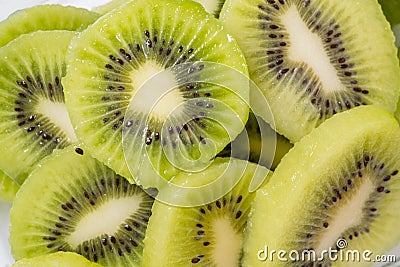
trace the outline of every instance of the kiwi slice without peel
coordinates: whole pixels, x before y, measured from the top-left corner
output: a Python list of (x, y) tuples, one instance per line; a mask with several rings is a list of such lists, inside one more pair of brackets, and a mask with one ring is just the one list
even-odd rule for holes
[(249, 160), (250, 162), (257, 163), (272, 170), (276, 168), (282, 158), (293, 146), (288, 139), (274, 131), (271, 126), (260, 117), (251, 112), (250, 114), (244, 130), (229, 144), (217, 155), (220, 157), (233, 157), (244, 160)]
[(101, 265), (91, 262), (82, 256), (76, 253), (70, 252), (65, 252), (59, 251), (61, 252), (57, 252), (49, 254), (38, 256), (31, 258), (22, 259), (14, 263), (11, 267), (101, 267)]
[(85, 9), (69, 6), (64, 6), (55, 4), (53, 5), (40, 5), (17, 11), (9, 16), (8, 18), (0, 23), (0, 32), (2, 33), (0, 39), (0, 47), (21, 35), (39, 30), (82, 30), (95, 21), (100, 15)]
[[(95, 21), (100, 16), (97, 14), (84, 9), (70, 6), (54, 5), (39, 5), (33, 7), (20, 10), (12, 14), (5, 20), (0, 23), (0, 32), (2, 32), (2, 36), (0, 38), (0, 47), (21, 35), (40, 30), (81, 30), (87, 27), (91, 23)], [(10, 177), (0, 170), (0, 200), (12, 201), (19, 187), (18, 183)]]
[[(276, 130), (294, 143), (326, 119), (337, 113), (362, 105), (378, 105), (393, 113), (396, 108), (400, 85), (400, 71), (394, 44), (394, 37), (377, 1), (373, 0), (358, 1), (304, 0), (228, 0), (221, 12), (220, 19), (227, 29), (238, 42), (247, 59), (250, 76), (263, 92), (271, 108), (275, 121)], [(267, 120), (263, 114), (256, 114)]]
[(71, 146), (61, 150), (54, 150), (53, 154), (42, 161), (21, 187), (14, 201), (10, 214), (10, 241), (12, 253), (15, 259), (19, 259), (61, 251), (69, 251), (78, 253), (93, 261), (106, 266), (141, 266), (143, 241), (154, 200), (136, 185), (132, 185), (124, 178), (116, 174), (112, 170), (93, 158), (83, 149), (79, 146)]
[[(185, 173), (180, 174), (172, 180), (178, 184), (183, 184), (187, 186), (200, 186), (208, 183), (215, 178), (217, 173), (222, 175), (228, 166), (233, 169), (234, 175), (239, 175), (240, 179), (230, 192), (221, 197), (216, 197), (214, 201), (195, 207), (177, 207), (162, 203), (156, 200), (153, 207), (153, 214), (150, 219), (144, 243), (143, 261), (144, 267), (157, 266), (239, 266), (242, 250), (242, 234), (255, 193), (249, 193), (249, 186), (258, 168), (264, 168), (264, 174), (269, 172), (265, 168), (249, 162), (236, 159), (217, 158), (214, 162), (206, 171), (195, 174), (191, 177)], [(204, 192), (204, 194), (214, 194), (214, 192)]]
[[(106, 14), (80, 34), (72, 43), (68, 70), (63, 82), (65, 90), (67, 107), (78, 137), (95, 157), (132, 182), (139, 177), (144, 177), (141, 166), (151, 163), (157, 171), (169, 180), (177, 171), (176, 166), (182, 166), (181, 162), (170, 163), (171, 159), (187, 157), (191, 163), (200, 158), (206, 163), (243, 130), (248, 114), (248, 107), (245, 102), (249, 97), (249, 92), (245, 59), (235, 41), (225, 32), (220, 24), (197, 3), (190, 1), (148, 0), (150, 1), (132, 1)], [(128, 159), (137, 160), (129, 163), (129, 170), (125, 161), (124, 149)], [(123, 132), (127, 134), (125, 138), (123, 151)]]
[[(246, 231), (244, 262), (244, 266), (358, 266), (365, 266), (369, 264), (362, 257), (364, 251), (369, 250), (375, 255), (381, 255), (400, 242), (400, 232), (395, 228), (400, 218), (398, 211), (400, 207), (400, 146), (397, 141), (400, 137), (400, 128), (393, 116), (384, 109), (374, 106), (363, 106), (336, 115), (326, 121), (296, 144), (286, 155), (276, 169), (268, 184), (257, 192)], [(310, 258), (304, 257), (305, 261), (301, 261), (303, 252), (312, 250), (319, 258), (323, 250), (338, 250), (337, 254), (324, 254), (324, 261), (309, 262)], [(345, 255), (335, 262), (329, 260), (344, 254), (355, 249), (361, 254), (361, 261), (346, 261)], [(285, 250), (287, 262), (272, 258), (270, 254), (272, 250)], [(296, 258), (296, 251), (299, 256), (299, 261), (290, 261)]]
[(77, 33), (69, 31), (38, 31), (18, 37), (0, 49), (0, 108), (0, 151), (4, 156), (0, 158), (0, 168), (12, 178), (16, 183), (20, 184), (24, 181), (34, 165), (41, 159), (50, 153), (55, 148), (62, 148), (75, 141), (76, 137), (68, 116), (64, 103), (64, 96), (61, 84), (61, 79), (65, 74), (65, 57), (70, 41)]

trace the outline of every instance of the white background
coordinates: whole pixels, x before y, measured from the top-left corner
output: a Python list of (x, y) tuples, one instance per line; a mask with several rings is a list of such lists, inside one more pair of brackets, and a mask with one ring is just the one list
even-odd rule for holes
[[(88, 0), (84, 1), (80, 0), (65, 0), (53, 1), (39, 0), (35, 1), (31, 0), (0, 0), (0, 21), (5, 19), (13, 12), (17, 10), (35, 5), (41, 4), (58, 3), (66, 5), (71, 5), (84, 8), (91, 9), (92, 7), (106, 3), (109, 0)], [(8, 243), (9, 210), (10, 210), (11, 204), (2, 202), (0, 200), (0, 267), (9, 267), (14, 261), (10, 253), (10, 249)], [(396, 248), (387, 254), (395, 254), (400, 256), (400, 245)], [(377, 264), (373, 266), (388, 266), (390, 265)], [(398, 210), (393, 212), (399, 212)]]

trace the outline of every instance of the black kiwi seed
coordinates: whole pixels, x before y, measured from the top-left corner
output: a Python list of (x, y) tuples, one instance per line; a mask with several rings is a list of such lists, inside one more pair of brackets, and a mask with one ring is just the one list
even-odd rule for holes
[(84, 151), (80, 148), (75, 148), (75, 152), (78, 154), (83, 155), (84, 153)]

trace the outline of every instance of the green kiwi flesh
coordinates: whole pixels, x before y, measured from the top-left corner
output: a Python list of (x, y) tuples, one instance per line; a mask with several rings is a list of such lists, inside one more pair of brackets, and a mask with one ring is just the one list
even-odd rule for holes
[(215, 16), (213, 17), (219, 18), (219, 15), (225, 2), (225, 0), (193, 0), (199, 3), (204, 7), (207, 12), (213, 15)]
[[(400, 130), (399, 125), (390, 113), (381, 108), (371, 105), (358, 107), (336, 115), (326, 121), (296, 144), (283, 158), (266, 186), (257, 191), (245, 236), (243, 266), (349, 266), (347, 260), (331, 262), (327, 253), (323, 260), (309, 263), (306, 256), (304, 261), (280, 261), (276, 258), (271, 259), (269, 252), (283, 250), (288, 253), (294, 251), (300, 253), (313, 250), (319, 258), (323, 250), (342, 250), (344, 254), (351, 250), (362, 252), (368, 249), (374, 255), (383, 255), (400, 241), (400, 234), (396, 227), (400, 217), (398, 211), (400, 207), (400, 176), (399, 172), (400, 164), (399, 146)], [(351, 266), (365, 266), (369, 263), (355, 260), (351, 262)], [(339, 240), (344, 240), (348, 246), (337, 246)], [(294, 260), (296, 255), (292, 254)]]
[(0, 170), (0, 199), (1, 201), (12, 202), (20, 186), (4, 172)]
[[(226, 28), (238, 42), (246, 57), (251, 77), (263, 92), (271, 108), (277, 132), (284, 135), (292, 142), (296, 142), (326, 119), (337, 113), (362, 105), (379, 105), (394, 114), (399, 96), (400, 80), (399, 67), (394, 44), (394, 37), (378, 3), (376, 0), (366, 0), (361, 2), (356, 0), (341, 1), (321, 0), (227, 0), (219, 18)], [(257, 114), (269, 122), (263, 114)]]
[(70, 252), (65, 252), (59, 251), (61, 252), (57, 252), (49, 254), (38, 256), (32, 258), (28, 258), (22, 259), (14, 263), (11, 267), (101, 267), (101, 265), (91, 262), (82, 256), (76, 253)]
[[(174, 178), (174, 183), (190, 186), (199, 186), (207, 184), (225, 171), (228, 166), (234, 170), (234, 174), (240, 176), (240, 180), (227, 194), (217, 198), (212, 202), (197, 207), (178, 207), (163, 203), (156, 200), (153, 206), (153, 213), (150, 219), (145, 240), (145, 248), (143, 254), (143, 267), (174, 266), (239, 266), (242, 248), (242, 235), (252, 200), (256, 193), (249, 193), (249, 186), (257, 168), (265, 168), (252, 163), (236, 159), (217, 158), (207, 170), (192, 175), (192, 177), (185, 173), (181, 173)], [(214, 194), (214, 192), (204, 192), (204, 194)]]
[(61, 79), (65, 74), (65, 57), (70, 41), (77, 34), (73, 31), (59, 31), (39, 31), (20, 36), (0, 49), (0, 109), (0, 151), (4, 156), (0, 160), (0, 168), (6, 173), (18, 184), (22, 184), (34, 165), (54, 149), (64, 147), (77, 140), (65, 107), (63, 89), (61, 85)]
[[(391, 26), (392, 30), (395, 34), (396, 40), (395, 45), (396, 43), (397, 48), (399, 48), (400, 44), (400, 2), (395, 0), (379, 0), (379, 2), (382, 8), (382, 10)], [(398, 103), (397, 109), (395, 113), (396, 118), (400, 121), (400, 100)], [(397, 55), (400, 60), (400, 49), (398, 49), (397, 50)]]
[(115, 267), (122, 266), (141, 266), (143, 241), (154, 200), (136, 185), (132, 185), (124, 178), (116, 174), (112, 170), (93, 158), (80, 146), (73, 145), (61, 150), (54, 150), (52, 154), (41, 162), (21, 187), (13, 203), (10, 214), (10, 240), (12, 254), (16, 260), (61, 251), (69, 251), (78, 253), (90, 260), (105, 266)]
[[(147, 170), (150, 163), (164, 178), (169, 179), (177, 173), (179, 164), (173, 165), (168, 159), (181, 156), (180, 150), (184, 150), (184, 155), (194, 161), (202, 155), (209, 155), (203, 158), (206, 163), (220, 151), (243, 130), (248, 114), (248, 106), (245, 101), (249, 98), (248, 81), (240, 83), (235, 82), (240, 76), (247, 77), (247, 70), (244, 57), (236, 43), (224, 30), (217, 20), (205, 11), (198, 3), (187, 1), (150, 0), (148, 1), (132, 1), (108, 13), (86, 29), (72, 43), (68, 71), (63, 81), (67, 107), (78, 137), (87, 147), (92, 155), (132, 182), (148, 175), (142, 174), (142, 170)], [(151, 114), (145, 108), (156, 103), (150, 101), (170, 84), (174, 85), (181, 81), (190, 81), (178, 85), (161, 99)], [(233, 71), (228, 76), (217, 69), (222, 66)], [(208, 83), (192, 82), (196, 79), (207, 79)], [(227, 83), (233, 86), (227, 88), (217, 85)], [(148, 88), (153, 81), (154, 87)], [(129, 163), (129, 170), (125, 157)], [(124, 151), (130, 155), (124, 155)]]
[(9, 16), (8, 18), (0, 23), (0, 32), (2, 33), (0, 39), (0, 47), (3, 46), (12, 40), (23, 34), (25, 34), (39, 30), (82, 30), (95, 21), (100, 15), (98, 14), (82, 8), (78, 8), (71, 6), (64, 6), (56, 4), (52, 5), (47, 4), (45, 5), (39, 5), (21, 10), (17, 11)]
[(102, 5), (94, 7), (92, 10), (92, 11), (97, 13), (103, 15), (117, 8), (130, 1), (131, 0), (112, 0)]
[(400, 2), (396, 0), (378, 0), (378, 1), (381, 6), (382, 10), (386, 17), (388, 21), (391, 25), (393, 27), (400, 23)]
[[(274, 170), (277, 166), (282, 158), (293, 146), (288, 139), (274, 131), (271, 126), (260, 117), (251, 112), (250, 114), (244, 130), (229, 144), (218, 154), (218, 157), (233, 157), (259, 164), (269, 169)], [(231, 146), (235, 146), (234, 150)]]

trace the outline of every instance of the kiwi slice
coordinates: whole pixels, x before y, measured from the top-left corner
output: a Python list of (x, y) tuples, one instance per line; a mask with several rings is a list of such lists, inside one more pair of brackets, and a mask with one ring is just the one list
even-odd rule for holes
[(4, 172), (0, 170), (0, 200), (8, 202), (12, 202), (20, 186)]
[(10, 214), (10, 240), (12, 255), (17, 259), (52, 253), (58, 251), (69, 251), (78, 253), (93, 261), (106, 266), (141, 266), (143, 242), (148, 220), (151, 214), (153, 199), (137, 186), (132, 184), (92, 157), (80, 146), (73, 145), (61, 150), (54, 150), (51, 156), (45, 158), (21, 187), (14, 201)]
[[(148, 0), (150, 1), (132, 1), (108, 13), (91, 25), (72, 42), (67, 74), (63, 81), (66, 97), (66, 104), (78, 137), (87, 147), (92, 155), (132, 182), (150, 176), (142, 172), (151, 164), (158, 173), (168, 180), (175, 175), (180, 167), (189, 169), (199, 166), (197, 159), (205, 164), (220, 151), (243, 130), (248, 113), (249, 84), (244, 56), (235, 42), (214, 17), (209, 14), (197, 3), (190, 1)], [(129, 170), (126, 162), (124, 152), (129, 163)], [(186, 158), (191, 165), (187, 168)]]
[[(257, 163), (272, 170), (276, 168), (282, 157), (294, 146), (288, 139), (281, 135), (276, 133), (269, 124), (264, 121), (261, 117), (255, 115), (251, 112), (250, 114), (244, 130), (236, 138), (236, 139), (226, 146), (218, 155), (218, 157), (233, 157), (244, 160), (249, 160), (250, 162)], [(235, 149), (232, 149), (233, 145)]]
[(32, 258), (22, 259), (14, 263), (11, 267), (101, 267), (101, 265), (91, 262), (84, 257), (76, 253), (70, 252), (65, 252), (59, 251), (61, 252), (57, 252), (49, 254), (38, 256)]
[[(268, 170), (258, 165), (237, 159), (217, 158), (206, 171), (190, 175), (183, 173), (176, 176), (173, 181), (178, 184), (183, 184), (187, 186), (200, 186), (209, 182), (225, 172), (228, 167), (232, 168), (234, 175), (240, 176), (239, 182), (227, 194), (201, 206), (191, 207), (178, 207), (169, 205), (156, 200), (153, 206), (153, 214), (149, 222), (148, 229), (145, 239), (145, 248), (143, 254), (143, 267), (159, 266), (239, 266), (242, 250), (242, 234), (255, 193), (250, 193), (249, 188), (251, 181), (257, 173), (257, 168), (263, 168), (265, 176)], [(211, 194), (215, 193), (210, 191), (203, 194)]]
[[(292, 1), (282, 0), (228, 0), (221, 12), (220, 19), (227, 29), (238, 42), (247, 59), (250, 76), (263, 92), (271, 108), (275, 121), (276, 131), (295, 143), (326, 119), (337, 113), (362, 105), (378, 105), (394, 113), (399, 96), (400, 80), (400, 71), (394, 44), (394, 37), (378, 3), (376, 0), (366, 0), (361, 2), (356, 0), (341, 1), (321, 0), (296, 0)], [(269, 122), (263, 114), (255, 114), (262, 117)]]
[(10, 176), (16, 183), (20, 184), (24, 181), (34, 165), (41, 159), (50, 153), (54, 148), (62, 148), (77, 140), (64, 103), (64, 97), (61, 79), (65, 74), (65, 57), (70, 41), (76, 35), (74, 31), (40, 31), (22, 35), (0, 49), (0, 109), (0, 152), (5, 156), (0, 158), (0, 168)]
[(21, 35), (40, 30), (82, 30), (95, 21), (100, 15), (85, 9), (71, 6), (64, 6), (56, 4), (51, 5), (47, 4), (45, 5), (39, 5), (14, 12), (5, 20), (0, 23), (0, 32), (2, 33), (0, 39), (0, 47)]
[[(257, 192), (246, 232), (244, 266), (349, 266), (349, 262), (343, 256), (343, 260), (332, 261), (328, 253), (322, 254), (324, 250), (338, 250), (333, 256), (346, 255), (347, 252), (357, 250), (360, 254), (369, 249), (373, 255), (381, 255), (400, 242), (400, 232), (395, 228), (400, 218), (398, 211), (400, 207), (400, 146), (397, 141), (400, 137), (400, 129), (397, 122), (390, 113), (379, 107), (370, 105), (358, 107), (336, 115), (326, 121), (296, 144), (286, 155), (276, 169), (268, 184)], [(323, 260), (309, 263), (310, 258), (304, 257), (305, 261), (301, 261), (301, 256), (296, 258), (296, 253), (302, 255), (304, 251), (314, 251), (317, 257), (324, 256)], [(271, 259), (270, 250), (285, 250), (287, 262)], [(361, 255), (360, 262), (352, 261), (351, 266), (368, 265)]]

